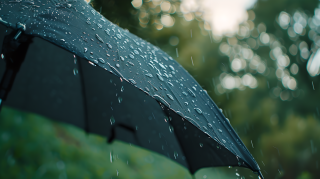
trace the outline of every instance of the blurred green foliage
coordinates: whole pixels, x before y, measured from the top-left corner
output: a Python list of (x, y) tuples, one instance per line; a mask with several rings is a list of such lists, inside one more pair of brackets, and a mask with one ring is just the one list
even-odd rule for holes
[[(302, 179), (320, 179), (320, 117), (319, 113), (320, 85), (319, 76), (311, 77), (306, 68), (307, 60), (301, 57), (300, 53), (296, 54), (289, 53), (289, 49), (293, 44), (299, 47), (305, 41), (311, 54), (316, 47), (312, 39), (308, 38), (311, 27), (307, 26), (305, 34), (289, 37), (287, 29), (280, 27), (277, 21), (280, 13), (284, 11), (292, 16), (298, 11), (312, 17), (320, 1), (315, 0), (259, 0), (249, 14), (249, 20), (255, 24), (248, 37), (244, 38), (236, 35), (215, 40), (203, 27), (204, 22), (200, 18), (187, 22), (179, 12), (171, 14), (175, 19), (175, 24), (170, 27), (157, 30), (156, 26), (162, 14), (153, 7), (143, 6), (143, 11), (151, 14), (148, 18), (148, 23), (142, 25), (139, 19), (142, 10), (133, 7), (130, 0), (96, 0), (91, 3), (94, 8), (111, 21), (159, 47), (173, 57), (190, 72), (223, 111), (260, 166), (265, 178)], [(104, 138), (93, 135), (87, 135), (75, 128), (64, 124), (58, 124), (35, 115), (4, 107), (0, 114), (0, 149), (1, 157), (0, 178), (173, 178), (191, 178), (187, 170), (162, 156), (121, 142), (116, 142), (111, 145), (107, 145)], [(262, 30), (279, 43), (282, 50), (290, 58), (290, 62), (298, 65), (300, 71), (296, 74), (292, 74), (288, 71), (297, 81), (297, 88), (293, 90), (285, 88), (282, 83), (276, 75), (277, 66), (271, 55), (272, 46), (262, 45), (252, 48), (252, 51), (260, 57), (262, 62), (267, 65), (266, 73), (259, 73), (251, 69), (235, 72), (230, 68), (233, 57), (222, 53), (220, 49), (222, 43), (232, 46), (232, 40), (236, 39), (238, 44), (245, 46), (249, 39), (253, 39), (260, 43), (258, 26), (266, 28)], [(219, 92), (218, 86), (221, 82), (221, 73), (243, 76), (246, 72), (252, 74), (257, 80), (258, 84), (256, 88), (235, 89)], [(196, 173), (196, 178), (240, 178), (240, 176), (247, 178), (257, 178), (251, 171), (238, 168), (211, 168), (201, 170)], [(179, 42), (177, 46), (170, 45), (170, 39), (173, 35), (178, 38)], [(179, 5), (180, 1), (172, 0), (171, 2)], [(284, 98), (280, 95), (286, 95), (291, 97)], [(114, 162), (110, 163), (110, 155)], [(320, 34), (316, 29), (315, 34)]]

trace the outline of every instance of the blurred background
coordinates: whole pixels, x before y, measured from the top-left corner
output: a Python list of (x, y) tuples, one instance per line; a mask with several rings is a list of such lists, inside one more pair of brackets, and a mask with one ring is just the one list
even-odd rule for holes
[[(265, 179), (315, 179), (320, 178), (320, 103), (320, 79), (320, 3), (316, 0), (172, 0), (92, 0), (89, 4), (112, 22), (157, 46), (169, 54), (194, 76), (224, 113), (260, 166)], [(116, 142), (111, 145), (106, 144), (106, 139), (100, 136), (89, 134), (69, 125), (54, 122), (39, 115), (17, 110), (5, 106), (0, 114), (0, 178), (57, 178), (61, 179), (86, 178), (187, 178), (193, 178), (186, 169), (170, 160), (155, 153), (121, 142)], [(194, 175), (198, 179), (257, 178), (257, 175), (246, 169), (233, 167), (203, 168)]]

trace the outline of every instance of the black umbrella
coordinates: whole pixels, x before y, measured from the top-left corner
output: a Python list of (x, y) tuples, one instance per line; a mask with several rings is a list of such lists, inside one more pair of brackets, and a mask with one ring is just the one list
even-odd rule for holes
[[(41, 114), (53, 119), (73, 124), (90, 132), (106, 136), (109, 143), (116, 139), (137, 145), (157, 152), (168, 157), (189, 169), (192, 174), (202, 167), (227, 166), (234, 166), (247, 167), (262, 176), (258, 165), (220, 110), (207, 94), (185, 69), (164, 52), (156, 47), (113, 24), (103, 17), (84, 1), (70, 0), (17, 1), (6, 0), (0, 2), (0, 22), (11, 30), (2, 28), (2, 34), (6, 35), (3, 40), (2, 55), (6, 62), (6, 71), (2, 79), (0, 87), (0, 99), (6, 100), (6, 105)], [(13, 85), (9, 97), (7, 95)], [(4, 71), (3, 64), (0, 71)]]

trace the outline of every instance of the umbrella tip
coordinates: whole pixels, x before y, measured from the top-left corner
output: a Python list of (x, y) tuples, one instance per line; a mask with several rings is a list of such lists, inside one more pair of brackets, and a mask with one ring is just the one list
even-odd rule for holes
[(258, 173), (259, 179), (264, 179), (263, 175), (262, 174), (260, 170)]

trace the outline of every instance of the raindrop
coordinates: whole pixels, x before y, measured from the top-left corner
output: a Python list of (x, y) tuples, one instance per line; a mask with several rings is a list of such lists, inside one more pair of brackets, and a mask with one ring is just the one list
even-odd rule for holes
[(160, 81), (164, 81), (164, 80), (160, 74), (157, 74), (158, 77)]
[(121, 103), (122, 101), (122, 97), (119, 96), (118, 98), (118, 102)]
[(241, 166), (241, 162), (238, 162), (238, 165)]
[(122, 38), (120, 34), (116, 34), (116, 35), (120, 40)]
[(84, 48), (84, 53), (88, 52), (87, 51), (87, 48)]
[(222, 138), (223, 143), (225, 143), (227, 142), (223, 139)]
[(220, 129), (217, 130), (221, 133), (222, 133), (222, 130)]
[(183, 93), (186, 97), (187, 95), (187, 93), (186, 92), (182, 92), (182, 95)]
[(200, 143), (200, 147), (203, 147), (203, 145), (204, 144)]
[(71, 8), (72, 5), (71, 4), (67, 4), (67, 7), (70, 8)]
[(237, 176), (240, 176), (239, 173), (236, 173)]
[(121, 55), (120, 58), (123, 62), (124, 60), (124, 59)]
[(138, 55), (140, 53), (136, 50), (134, 50), (134, 53)]
[(175, 70), (173, 66), (171, 65), (169, 65), (169, 67), (173, 72)]
[(159, 62), (159, 66), (165, 70), (166, 69), (164, 65), (160, 63)]
[(149, 74), (144, 74), (147, 76), (151, 78), (154, 76), (152, 74), (148, 73)]
[(134, 56), (131, 54), (129, 54), (129, 57), (132, 59), (134, 59)]
[(102, 58), (98, 58), (99, 62), (104, 64), (105, 62)]
[(122, 85), (121, 90), (122, 93), (124, 91), (124, 87)]
[(195, 93), (190, 89), (188, 87), (188, 92), (189, 92), (191, 96), (196, 97)]
[(212, 128), (212, 124), (208, 123), (208, 127), (211, 128)]
[[(170, 104), (161, 97), (158, 95), (156, 94), (152, 96), (157, 100), (158, 101), (159, 101), (168, 107), (170, 107)], [(180, 111), (177, 111), (178, 115)], [(183, 116), (182, 114), (181, 116)]]
[(196, 111), (200, 114), (202, 114), (202, 110), (198, 108), (195, 108)]
[(104, 31), (106, 32), (106, 34), (110, 36), (110, 30), (108, 29)]
[(174, 129), (170, 124), (169, 126), (169, 130), (171, 133), (175, 130)]
[(220, 108), (218, 109), (222, 112), (224, 111)]
[(76, 76), (78, 73), (78, 69), (76, 68), (73, 69), (73, 74)]
[(203, 129), (207, 131), (208, 129), (204, 126), (203, 125)]
[(111, 150), (110, 152), (110, 161), (112, 164), (113, 160), (113, 156)]
[(174, 85), (170, 82), (168, 82), (169, 85), (173, 87)]
[(145, 87), (146, 91), (150, 92), (148, 91), (150, 91), (149, 88)]
[(113, 116), (111, 116), (110, 121), (110, 122), (112, 126), (115, 122), (115, 120)]
[(136, 83), (133, 79), (129, 79), (130, 82), (135, 85)]
[(173, 96), (169, 94), (166, 95), (172, 100), (174, 100)]
[(120, 66), (117, 62), (116, 67), (120, 68)]
[[(104, 43), (103, 39), (97, 34), (95, 34), (96, 38), (102, 43)], [(110, 48), (110, 47), (109, 46), (109, 48)], [(111, 46), (111, 48), (112, 48), (112, 47)]]
[(178, 154), (175, 150), (174, 155), (175, 160), (178, 156)]
[(108, 47), (108, 48), (112, 49), (112, 45), (108, 43), (106, 43)]

